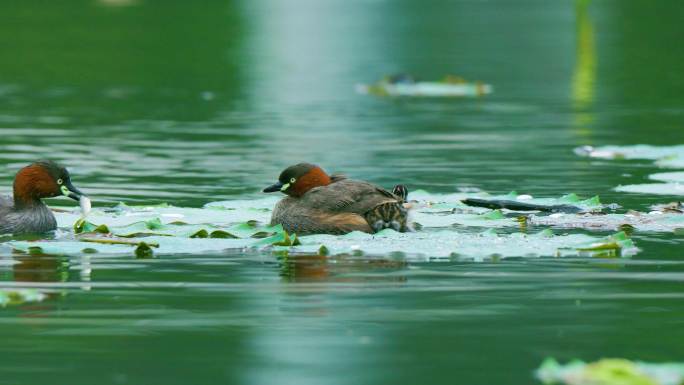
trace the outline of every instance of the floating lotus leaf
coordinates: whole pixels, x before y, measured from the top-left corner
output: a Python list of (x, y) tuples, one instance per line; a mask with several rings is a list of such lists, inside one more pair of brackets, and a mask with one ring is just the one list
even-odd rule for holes
[(328, 254), (347, 254), (384, 255), (400, 253), (414, 259), (463, 259), (482, 260), (495, 255), (503, 258), (510, 257), (567, 256), (583, 255), (607, 249), (608, 245), (626, 255), (636, 252), (634, 245), (621, 234), (614, 236), (599, 238), (581, 234), (553, 235), (549, 230), (534, 234), (497, 234), (491, 230), (477, 234), (443, 230), (412, 233), (399, 233), (388, 229), (372, 235), (358, 232), (354, 232), (343, 236), (323, 235), (312, 235), (299, 238), (301, 246), (291, 248), (294, 252), (311, 253), (320, 253), (322, 246)]
[(676, 183), (648, 183), (644, 184), (621, 185), (615, 188), (615, 191), (633, 193), (649, 194), (660, 195), (684, 195), (684, 184)]
[[(75, 255), (93, 253), (133, 255), (143, 242), (157, 255), (184, 253), (220, 252), (224, 250), (272, 248), (294, 252), (336, 254), (407, 255), (411, 258), (462, 258), (481, 259), (496, 255), (500, 257), (586, 255), (604, 255), (607, 251), (619, 255), (629, 255), (637, 250), (629, 240), (599, 237), (583, 234), (554, 235), (550, 229), (534, 234), (497, 234), (494, 229), (502, 228), (527, 230), (527, 224), (592, 229), (667, 231), (683, 228), (684, 215), (669, 213), (658, 216), (643, 213), (595, 215), (528, 213), (529, 217), (505, 209), (497, 210), (466, 206), (461, 200), (470, 197), (486, 199), (531, 202), (550, 205), (567, 204), (585, 207), (603, 207), (597, 199), (584, 200), (572, 194), (553, 199), (546, 198), (538, 199), (515, 193), (499, 196), (490, 196), (485, 193), (430, 194), (423, 191), (415, 191), (409, 196), (414, 220), (423, 224), (424, 230), (401, 234), (388, 229), (374, 235), (356, 232), (341, 236), (317, 235), (298, 237), (284, 232), (282, 226), (266, 226), (270, 214), (264, 211), (278, 199), (213, 203), (202, 209), (177, 208), (169, 205), (135, 207), (119, 205), (114, 209), (95, 208), (86, 222), (78, 225), (84, 229), (92, 229), (104, 224), (109, 232), (101, 234), (95, 232), (61, 233), (56, 239), (32, 242), (15, 240), (0, 245), (24, 252)], [(79, 219), (74, 210), (55, 213), (59, 223)], [(216, 219), (217, 212), (221, 218), (215, 223), (205, 219)]]
[[(87, 218), (89, 222), (96, 224), (106, 224), (109, 228), (127, 226), (137, 222), (158, 221), (162, 224), (180, 223), (189, 224), (210, 224), (216, 226), (221, 226), (254, 221), (261, 223), (270, 223), (270, 211), (279, 199), (270, 197), (265, 199), (231, 201), (227, 202), (214, 202), (205, 206), (205, 208), (185, 208), (177, 207), (166, 204), (154, 206), (131, 206), (120, 204), (113, 208), (105, 209), (97, 207), (92, 209)], [(79, 209), (59, 207), (65, 211), (57, 213), (56, 217), (59, 228), (71, 228), (76, 221), (82, 217)]]
[(263, 238), (283, 231), (282, 226), (260, 226), (254, 221), (239, 223), (229, 227), (219, 227), (211, 225), (196, 225), (174, 222), (163, 224), (159, 218), (152, 218), (150, 220), (132, 223), (125, 226), (109, 227), (105, 225), (97, 225), (88, 221), (80, 220), (74, 225), (77, 234), (87, 232), (108, 233), (118, 237), (131, 238), (150, 236), (174, 236), (196, 238), (241, 238), (252, 237)]
[(582, 156), (587, 156), (596, 158), (613, 159), (649, 159), (654, 160), (668, 158), (679, 157), (684, 156), (684, 145), (666, 146), (658, 146), (639, 144), (638, 145), (618, 146), (611, 145), (598, 147), (586, 146), (579, 147), (575, 149), (575, 153)]
[[(462, 200), (471, 197), (495, 201), (512, 200), (550, 206), (570, 204), (588, 211), (607, 207), (599, 202), (597, 198), (583, 199), (574, 194), (565, 195), (559, 198), (534, 198), (513, 192), (507, 195), (493, 196), (481, 193), (430, 194), (424, 191), (418, 190), (409, 195), (412, 207), (411, 219), (426, 228), (450, 228), (454, 227), (491, 228), (521, 228), (520, 214), (507, 210), (493, 211), (489, 209), (463, 205)], [(162, 235), (188, 237), (205, 230), (208, 237), (266, 238), (282, 231), (281, 225), (271, 227), (262, 225), (269, 220), (258, 221), (253, 219), (240, 222), (231, 222), (232, 215), (237, 209), (250, 212), (249, 206), (244, 200), (238, 203), (230, 202), (235, 209), (194, 209), (172, 208), (178, 213), (183, 213), (189, 210), (193, 213), (185, 216), (190, 222), (203, 223), (199, 217), (202, 211), (207, 212), (209, 218), (218, 211), (222, 213), (222, 224), (174, 224), (179, 221), (164, 221), (162, 214), (171, 208), (167, 206), (151, 210), (149, 206), (137, 208), (131, 207), (127, 208), (126, 221), (122, 221), (119, 212), (101, 213), (99, 218), (103, 219), (111, 231), (118, 236), (131, 237)], [(624, 225), (629, 225), (640, 231), (670, 231), (684, 227), (681, 223), (684, 217), (668, 212), (663, 216), (655, 216), (648, 213), (631, 212), (624, 214), (611, 213), (606, 215), (556, 213), (549, 215), (542, 213), (529, 213), (529, 223), (535, 225), (553, 226), (560, 228), (582, 228), (590, 230), (618, 230)], [(65, 217), (78, 218), (72, 213), (56, 213), (59, 222), (64, 222)], [(267, 204), (262, 200), (256, 200), (254, 205), (261, 208)], [(132, 221), (131, 218), (140, 220), (139, 212), (145, 213), (146, 221)], [(156, 230), (150, 230), (148, 224), (159, 222), (164, 224), (152, 226)], [(237, 219), (243, 219), (244, 215), (239, 215)], [(126, 225), (115, 227), (117, 223)]]
[(456, 76), (447, 76), (441, 81), (417, 81), (411, 77), (402, 75), (401, 80), (397, 76), (391, 77), (387, 77), (373, 84), (368, 85), (362, 84), (356, 86), (357, 92), (364, 94), (371, 94), (376, 96), (411, 97), (475, 97), (489, 94), (494, 91), (491, 85), (480, 82), (468, 82), (464, 79)]
[(678, 385), (684, 383), (684, 363), (666, 363), (660, 364), (640, 362), (617, 358), (602, 359), (596, 362), (588, 363), (579, 360), (575, 360), (563, 365), (552, 358), (547, 358), (536, 371), (536, 376), (543, 384), (588, 385)]
[(684, 215), (677, 213), (668, 213), (655, 211), (650, 213), (634, 212), (629, 212), (625, 214), (606, 214), (602, 215), (590, 214), (555, 214), (548, 216), (541, 216), (533, 215), (528, 217), (529, 223), (538, 226), (551, 226), (559, 228), (597, 230), (618, 230), (625, 226), (629, 226), (634, 229), (640, 231), (665, 232), (672, 232), (680, 228), (684, 228)]
[(585, 146), (576, 148), (575, 153), (582, 156), (605, 159), (639, 159), (654, 160), (659, 167), (684, 168), (684, 145), (668, 146), (636, 145), (630, 146), (603, 146), (599, 147)]
[[(684, 145), (668, 146), (635, 145), (633, 146), (608, 146), (598, 147), (584, 146), (575, 149), (575, 153), (581, 156), (586, 156), (595, 158), (612, 159), (641, 159), (654, 160), (656, 165), (660, 167), (673, 168), (684, 168)], [(615, 188), (616, 191), (622, 192), (648, 194), (663, 195), (684, 195), (684, 172), (655, 173), (648, 178), (669, 183), (653, 183), (622, 185)]]
[(224, 239), (202, 238), (160, 237), (152, 236), (139, 239), (131, 239), (131, 244), (120, 244), (85, 242), (74, 239), (64, 240), (53, 240), (32, 242), (24, 241), (17, 241), (7, 242), (8, 246), (18, 251), (29, 252), (38, 248), (41, 253), (57, 255), (77, 255), (97, 253), (111, 255), (134, 255), (141, 242), (151, 245), (156, 244), (160, 246), (153, 251), (159, 255), (186, 254), (219, 252), (229, 249), (240, 249), (252, 246), (254, 239)]
[(684, 168), (684, 155), (681, 155), (677, 156), (672, 156), (657, 160), (655, 163), (658, 167), (667, 168)]
[(667, 182), (669, 183), (656, 183), (636, 184), (619, 186), (614, 190), (624, 192), (648, 194), (663, 195), (684, 195), (684, 172), (666, 172), (664, 173), (656, 173), (649, 176), (650, 179), (660, 181)]
[(592, 255), (595, 251), (616, 250), (625, 256), (636, 251), (630, 240), (617, 237), (598, 237), (582, 234), (552, 235), (549, 230), (535, 234), (497, 234), (491, 231), (478, 234), (457, 232), (452, 230), (426, 231), (410, 233), (399, 233), (392, 230), (384, 230), (376, 234), (353, 232), (342, 236), (326, 235), (315, 235), (300, 237), (282, 232), (267, 238), (238, 238), (234, 239), (155, 236), (128, 239), (96, 238), (47, 240), (43, 241), (13, 241), (6, 244), (13, 249), (25, 252), (39, 252), (49, 254), (77, 255), (96, 252), (106, 254), (136, 254), (135, 250), (143, 242), (149, 245), (159, 245), (153, 252), (159, 255), (201, 253), (240, 249), (261, 249), (275, 246), (284, 247), (294, 252), (319, 254), (322, 245), (328, 254), (352, 254), (387, 255), (393, 253), (402, 253), (413, 258), (463, 258), (481, 260), (492, 255), (503, 257)]
[(650, 175), (649, 176), (650, 179), (654, 180), (667, 182), (684, 183), (684, 172), (666, 172), (664, 173), (658, 173)]
[(44, 300), (47, 296), (43, 293), (39, 291), (32, 289), (0, 289), (0, 306), (4, 307), (8, 305), (15, 305), (30, 302), (39, 302)]

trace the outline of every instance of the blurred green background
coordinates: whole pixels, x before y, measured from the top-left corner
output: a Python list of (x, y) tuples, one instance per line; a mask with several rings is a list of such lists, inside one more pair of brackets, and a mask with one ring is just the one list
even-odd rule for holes
[[(606, 162), (576, 157), (571, 150), (580, 145), (623, 144), (679, 144), (684, 142), (684, 4), (678, 1), (601, 1), (293, 0), (217, 1), (140, 0), (0, 1), (0, 192), (9, 193), (15, 171), (36, 158), (52, 158), (69, 166), (76, 184), (100, 205), (170, 202), (175, 205), (199, 207), (210, 201), (254, 198), (288, 165), (303, 160), (389, 187), (397, 183), (436, 193), (476, 187), (496, 194), (515, 190), (542, 197), (572, 192), (639, 209), (668, 198), (614, 193), (617, 184), (640, 183), (653, 169), (649, 162)], [(649, 234), (635, 237), (643, 252), (632, 261), (604, 262), (538, 259), (480, 263), (376, 263), (303, 261), (297, 269), (281, 265), (270, 255), (231, 254), (166, 257), (144, 261), (126, 258), (20, 257), (0, 250), (0, 284), (50, 288), (61, 294), (44, 304), (0, 309), (2, 352), (0, 384), (176, 384), (240, 383), (335, 384), (400, 383), (533, 384), (531, 372), (548, 354), (563, 359), (615, 356), (654, 361), (683, 360), (681, 235)], [(356, 94), (353, 87), (402, 71), (430, 80), (452, 74), (494, 85), (494, 94), (476, 99), (390, 99)]]

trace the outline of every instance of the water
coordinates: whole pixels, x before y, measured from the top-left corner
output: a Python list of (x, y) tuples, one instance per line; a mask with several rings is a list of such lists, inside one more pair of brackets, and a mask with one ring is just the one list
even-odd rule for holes
[[(13, 173), (31, 160), (48, 157), (69, 165), (76, 185), (93, 196), (96, 205), (171, 203), (195, 208), (217, 200), (257, 198), (286, 165), (305, 160), (389, 187), (398, 182), (437, 193), (473, 186), (498, 194), (514, 190), (542, 197), (573, 192), (638, 209), (677, 198), (625, 194), (612, 191), (617, 184), (640, 183), (655, 170), (650, 161), (619, 162), (579, 158), (571, 151), (575, 146), (611, 144), (678, 144), (684, 142), (684, 101), (682, 5), (671, 0), (645, 5), (637, 1), (576, 2), (510, 1), (254, 1), (208, 2), (112, 0), (60, 3), (8, 0), (0, 4), (0, 27), (4, 54), (0, 64), (0, 191), (9, 193)], [(336, 384), (396, 383), (534, 384), (531, 372), (545, 357), (594, 359), (613, 356), (650, 361), (684, 360), (682, 235), (643, 233), (634, 236), (642, 252), (630, 260), (518, 259), (479, 263), (460, 262), (420, 263), (378, 259), (327, 259), (304, 257), (283, 264), (270, 254), (233, 254), (163, 256), (153, 259), (1, 255), (0, 286), (42, 288), (54, 293), (45, 302), (0, 308), (0, 384), (141, 384), (238, 383)], [(431, 80), (450, 73), (495, 85), (495, 94), (476, 100), (390, 100), (354, 94), (354, 86), (403, 70)]]

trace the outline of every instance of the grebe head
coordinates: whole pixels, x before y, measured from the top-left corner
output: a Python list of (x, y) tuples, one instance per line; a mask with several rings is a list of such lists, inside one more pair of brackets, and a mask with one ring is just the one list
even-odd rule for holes
[(34, 204), (44, 198), (58, 197), (63, 195), (75, 200), (79, 201), (84, 194), (75, 187), (71, 182), (69, 173), (66, 168), (52, 161), (39, 161), (21, 169), (16, 175), (14, 183), (14, 194), (15, 206), (20, 207)]
[(300, 163), (287, 168), (280, 174), (278, 182), (264, 189), (266, 193), (279, 191), (293, 197), (300, 197), (314, 187), (325, 186), (330, 184), (331, 180), (327, 173), (318, 166), (310, 163)]

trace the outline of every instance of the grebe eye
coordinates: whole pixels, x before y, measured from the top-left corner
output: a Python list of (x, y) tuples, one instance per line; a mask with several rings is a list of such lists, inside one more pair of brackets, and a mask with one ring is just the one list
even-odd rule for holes
[(296, 179), (297, 178), (291, 178), (290, 181), (290, 183), (295, 183)]
[(58, 179), (57, 182), (58, 185), (62, 185), (63, 181), (62, 179)]

